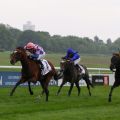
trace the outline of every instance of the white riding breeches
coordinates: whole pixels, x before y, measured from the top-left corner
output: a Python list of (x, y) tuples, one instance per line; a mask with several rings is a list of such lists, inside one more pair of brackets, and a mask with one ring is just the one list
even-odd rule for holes
[(79, 63), (81, 59), (79, 58), (74, 61), (74, 65), (79, 64)]

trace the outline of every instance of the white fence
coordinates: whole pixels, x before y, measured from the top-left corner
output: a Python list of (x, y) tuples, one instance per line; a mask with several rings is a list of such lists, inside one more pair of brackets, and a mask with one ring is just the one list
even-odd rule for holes
[[(106, 68), (87, 68), (90, 72), (90, 74), (104, 74), (104, 70), (105, 71), (107, 71), (107, 73), (111, 73), (110, 69)], [(5, 69), (13, 69), (17, 68), (18, 69), (23, 67), (21, 66), (0, 66), (0, 68)], [(60, 68), (61, 67), (56, 67), (54, 68), (59, 70)], [(106, 72), (105, 72), (105, 73), (106, 73)]]
[[(111, 69), (105, 68), (87, 68), (88, 70), (92, 70), (105, 71), (109, 71)], [(0, 66), (0, 68), (22, 68), (22, 66)], [(60, 69), (60, 67), (55, 67), (56, 69)]]

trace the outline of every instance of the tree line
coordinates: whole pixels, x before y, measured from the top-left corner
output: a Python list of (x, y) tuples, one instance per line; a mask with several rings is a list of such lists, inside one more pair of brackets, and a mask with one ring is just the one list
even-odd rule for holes
[(118, 48), (120, 48), (120, 38), (116, 39), (113, 43), (112, 40), (109, 38), (108, 38), (106, 43), (104, 43), (104, 41), (98, 38), (100, 37), (96, 36), (95, 35), (94, 39), (91, 39), (87, 37), (68, 36), (54, 35), (52, 36), (48, 33), (50, 32), (38, 31), (32, 31), (30, 30), (22, 31), (18, 29), (12, 27), (8, 25), (2, 24), (0, 24), (0, 50), (12, 50), (16, 48), (18, 46), (23, 46), (28, 42), (30, 41), (40, 45), (44, 48), (46, 52), (51, 53), (61, 53), (65, 52), (67, 48), (72, 48), (76, 50), (81, 53), (94, 54), (109, 54), (113, 52), (118, 51)]

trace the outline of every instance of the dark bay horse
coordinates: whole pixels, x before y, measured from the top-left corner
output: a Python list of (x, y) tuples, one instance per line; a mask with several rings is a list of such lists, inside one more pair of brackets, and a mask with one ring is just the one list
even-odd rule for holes
[(14, 65), (16, 62), (20, 61), (22, 66), (21, 73), (21, 77), (20, 79), (16, 84), (12, 90), (10, 94), (12, 96), (14, 92), (18, 85), (22, 84), (23, 83), (28, 82), (29, 90), (29, 91), (32, 96), (33, 92), (31, 89), (30, 85), (31, 81), (32, 83), (36, 83), (38, 81), (40, 82), (43, 90), (42, 94), (43, 93), (45, 92), (46, 96), (46, 101), (48, 101), (49, 92), (48, 87), (50, 81), (52, 77), (56, 78), (57, 74), (57, 73), (54, 67), (50, 61), (48, 61), (48, 62), (51, 67), (51, 71), (50, 71), (45, 75), (44, 75), (42, 80), (41, 78), (41, 72), (40, 65), (36, 62), (32, 60), (31, 61), (28, 57), (25, 49), (21, 47), (17, 47), (10, 56), (10, 63)]
[(68, 96), (72, 95), (71, 94), (72, 89), (74, 85), (74, 82), (78, 90), (78, 97), (80, 93), (80, 88), (79, 83), (80, 79), (84, 79), (87, 85), (88, 90), (89, 92), (89, 94), (91, 97), (90, 86), (94, 87), (93, 86), (89, 79), (89, 76), (87, 68), (84, 66), (83, 66), (85, 70), (85, 74), (84, 75), (80, 75), (79, 72), (74, 65), (74, 63), (69, 60), (63, 60), (65, 61), (61, 61), (60, 65), (63, 70), (63, 79), (59, 89), (58, 90), (57, 95), (59, 95), (59, 94), (61, 90), (61, 89), (66, 82), (72, 83), (71, 84), (70, 88), (68, 92)]
[[(109, 95), (108, 101), (111, 102), (112, 93), (114, 89), (115, 88), (119, 86), (120, 84), (120, 53), (113, 53), (113, 55), (111, 59), (110, 70), (114, 72), (115, 72), (115, 79), (114, 83), (111, 88)], [(114, 70), (115, 69), (117, 70)]]

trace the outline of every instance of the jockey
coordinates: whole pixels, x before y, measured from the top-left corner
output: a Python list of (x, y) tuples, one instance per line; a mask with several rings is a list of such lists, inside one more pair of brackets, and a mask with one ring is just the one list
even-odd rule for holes
[(73, 50), (72, 48), (68, 48), (66, 55), (67, 56), (61, 57), (64, 59), (70, 59), (68, 60), (73, 61), (75, 66), (77, 66), (79, 64), (80, 60), (80, 56), (77, 51)]
[(80, 64), (79, 66), (80, 59), (81, 61), (80, 56), (77, 51), (73, 50), (72, 48), (68, 48), (66, 55), (67, 56), (62, 57), (62, 59), (67, 59), (74, 62), (74, 64), (78, 71), (79, 70), (81, 73), (82, 74), (86, 71), (84, 71), (82, 66)]
[(24, 50), (25, 48), (27, 50), (27, 54), (29, 57), (31, 59), (38, 62), (39, 64), (40, 62), (41, 68), (42, 70), (44, 67), (41, 61), (44, 57), (45, 56), (45, 52), (42, 47), (38, 45), (31, 42), (30, 42), (28, 43), (24, 46)]

